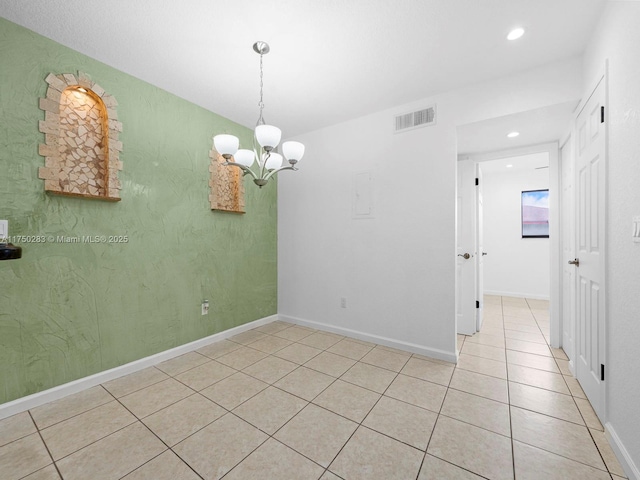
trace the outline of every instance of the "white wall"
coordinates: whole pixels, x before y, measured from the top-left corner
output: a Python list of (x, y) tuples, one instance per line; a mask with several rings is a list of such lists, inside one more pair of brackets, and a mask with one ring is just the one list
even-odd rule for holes
[(640, 342), (640, 243), (633, 243), (631, 237), (631, 217), (640, 215), (640, 27), (640, 2), (610, 1), (607, 6), (585, 56), (584, 62), (585, 94), (593, 88), (593, 82), (603, 71), (608, 59), (608, 139), (606, 257), (607, 335), (606, 346), (607, 392), (606, 405), (608, 429), (626, 451), (628, 461), (635, 470), (629, 478), (640, 478), (640, 362), (638, 353)]
[[(506, 78), (478, 85), (325, 128), (297, 137), (307, 145), (307, 155), (294, 175), (280, 175), (278, 200), (279, 222), (279, 315), (300, 322), (315, 322), (325, 328), (346, 329), (390, 341), (442, 358), (455, 360), (455, 238), (456, 126), (495, 117), (578, 99), (581, 85), (581, 60), (573, 59)], [(352, 220), (353, 175), (362, 170), (374, 171), (373, 201), (375, 218), (367, 220)], [(393, 116), (421, 108), (436, 102), (438, 111), (438, 125), (396, 135), (392, 133)], [(347, 308), (340, 308), (340, 297), (347, 298)]]
[[(488, 253), (484, 260), (484, 294), (549, 299), (550, 271), (550, 243), (548, 238), (521, 238), (521, 191), (549, 189), (549, 169), (537, 170), (532, 169), (500, 172), (484, 172), (482, 185), (484, 212), (484, 251)], [(516, 164), (518, 159), (505, 158), (502, 162)]]

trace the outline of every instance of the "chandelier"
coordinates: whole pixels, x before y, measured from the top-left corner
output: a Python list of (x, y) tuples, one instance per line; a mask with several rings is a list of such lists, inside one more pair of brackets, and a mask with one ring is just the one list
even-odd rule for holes
[[(281, 139), (281, 130), (274, 126), (266, 124), (263, 115), (264, 104), (263, 99), (263, 56), (271, 50), (266, 42), (257, 41), (253, 46), (253, 50), (260, 55), (260, 87), (259, 116), (254, 133), (253, 150), (239, 148), (239, 137), (227, 134), (220, 134), (213, 137), (215, 149), (227, 161), (222, 165), (240, 168), (243, 172), (243, 176), (248, 175), (252, 177), (255, 184), (262, 188), (274, 175), (283, 170), (297, 170), (296, 165), (302, 158), (305, 148), (302, 143), (294, 141), (284, 142), (281, 147), (282, 155), (275, 151)], [(283, 165), (283, 154), (288, 163)]]

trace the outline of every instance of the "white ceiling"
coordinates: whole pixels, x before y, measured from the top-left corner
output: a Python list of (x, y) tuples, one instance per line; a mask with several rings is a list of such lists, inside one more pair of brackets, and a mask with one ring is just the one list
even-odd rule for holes
[[(464, 125), (457, 128), (458, 144), (458, 156), (467, 155), (519, 148), (525, 146), (557, 141), (567, 134), (575, 110), (578, 104), (578, 100), (551, 106), (487, 120), (471, 124)], [(512, 138), (506, 137), (509, 132), (520, 132), (519, 136)]]
[[(492, 79), (581, 54), (605, 1), (601, 0), (181, 0), (1, 0), (0, 15), (67, 46), (249, 127), (256, 124), (258, 95), (258, 57), (250, 48), (257, 39), (269, 42), (272, 52), (265, 57), (265, 119), (281, 127), (287, 137), (477, 82)], [(528, 33), (517, 42), (507, 42), (504, 37), (513, 26), (524, 26)]]

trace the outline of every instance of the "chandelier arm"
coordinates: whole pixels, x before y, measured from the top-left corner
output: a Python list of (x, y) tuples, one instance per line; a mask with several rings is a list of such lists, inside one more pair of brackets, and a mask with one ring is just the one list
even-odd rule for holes
[(264, 157), (262, 162), (260, 164), (260, 178), (265, 178), (266, 165), (271, 155), (271, 152), (266, 152), (266, 156)]
[(222, 165), (229, 166), (234, 166), (239, 168), (243, 170), (244, 174), (244, 175), (249, 174), (255, 179), (257, 179), (258, 178), (254, 172), (249, 168), (243, 165), (233, 162), (226, 162)]
[(285, 166), (274, 170), (270, 171), (264, 179), (267, 181), (274, 175), (281, 171), (286, 170), (292, 170), (297, 171), (298, 169), (292, 166)]

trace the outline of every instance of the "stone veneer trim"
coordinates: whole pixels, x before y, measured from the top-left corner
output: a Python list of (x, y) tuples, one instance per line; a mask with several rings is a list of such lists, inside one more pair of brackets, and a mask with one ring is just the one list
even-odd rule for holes
[[(39, 106), (45, 113), (45, 120), (39, 122), (39, 131), (45, 134), (45, 143), (39, 145), (39, 154), (45, 158), (45, 166), (39, 168), (39, 178), (45, 180), (45, 191), (55, 194), (111, 201), (120, 201), (121, 184), (118, 178), (118, 171), (122, 170), (123, 166), (119, 156), (122, 149), (122, 142), (118, 140), (119, 133), (122, 132), (122, 123), (118, 121), (116, 108), (117, 102), (114, 97), (106, 93), (104, 89), (90, 79), (88, 75), (79, 71), (77, 75), (66, 73), (57, 75), (50, 73), (45, 79), (48, 85), (46, 97), (40, 99)], [(73, 167), (65, 166), (65, 161), (62, 157), (64, 140), (61, 135), (61, 103), (64, 99), (65, 90), (84, 88), (87, 95), (97, 102), (102, 113), (99, 119), (102, 123), (99, 134), (102, 140), (97, 159), (88, 161), (88, 157), (76, 158), (77, 164)], [(79, 167), (83, 170), (80, 174), (85, 181), (83, 187), (73, 181), (70, 176), (79, 177), (71, 171)], [(86, 129), (88, 122), (79, 122), (80, 126)], [(97, 128), (89, 132), (96, 135)], [(96, 168), (98, 162), (103, 164)], [(74, 158), (79, 156), (76, 151)], [(63, 187), (60, 183), (67, 183)]]

